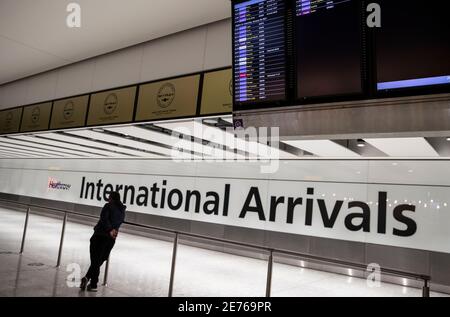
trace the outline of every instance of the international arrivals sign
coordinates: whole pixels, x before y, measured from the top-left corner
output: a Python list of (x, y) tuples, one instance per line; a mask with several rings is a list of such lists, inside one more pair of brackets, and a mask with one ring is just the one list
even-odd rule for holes
[(171, 176), (94, 173), (61, 171), (1, 169), (0, 192), (18, 194), (94, 206), (103, 206), (110, 192), (119, 191), (128, 211), (203, 222), (295, 234), (402, 247), (450, 253), (450, 210), (448, 206), (449, 191), (446, 187), (432, 186), (349, 183), (282, 180), (186, 176)]
[[(343, 200), (335, 199), (333, 203), (327, 205), (327, 200), (315, 197), (315, 187), (306, 187), (306, 195), (293, 197), (281, 196), (271, 196), (269, 206), (263, 204), (261, 191), (259, 186), (250, 186), (244, 200), (240, 197), (241, 204), (233, 204), (233, 216), (237, 219), (249, 219), (263, 223), (267, 222), (289, 224), (300, 226), (313, 227), (313, 217), (319, 218), (318, 222), (325, 228), (333, 229), (337, 222), (343, 222), (345, 228), (351, 232), (371, 232), (371, 218), (377, 222), (377, 234), (387, 234), (387, 201), (388, 193), (383, 191), (378, 192), (378, 199), (376, 203), (376, 217), (372, 217), (371, 208), (367, 202), (350, 200), (346, 204)], [(156, 182), (149, 186), (138, 186), (127, 184), (104, 184), (101, 178), (92, 182), (83, 177), (80, 192), (80, 199), (102, 202), (106, 201), (112, 191), (117, 191), (123, 194), (124, 203), (135, 207), (156, 210), (167, 210), (171, 212), (191, 213), (208, 216), (225, 217), (230, 217), (231, 184), (225, 182), (222, 190), (211, 190), (206, 192), (194, 189), (187, 189), (170, 186), (167, 180), (163, 179), (161, 183)], [(395, 236), (406, 237), (413, 236), (417, 230), (417, 224), (412, 216), (416, 210), (416, 206), (409, 204), (399, 204), (393, 208), (392, 217), (396, 220), (389, 233)]]

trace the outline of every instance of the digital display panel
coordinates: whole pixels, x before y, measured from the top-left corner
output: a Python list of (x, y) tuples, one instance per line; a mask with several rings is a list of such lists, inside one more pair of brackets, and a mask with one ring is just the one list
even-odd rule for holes
[(233, 46), (234, 52), (234, 87), (235, 91), (234, 98), (235, 105), (243, 105), (256, 104), (274, 101), (286, 101), (286, 17), (286, 4), (284, 0), (250, 0), (245, 2), (237, 1), (233, 5), (234, 26), (233, 24), (234, 40)]
[(377, 85), (378, 91), (393, 90), (450, 84), (450, 21), (446, 7), (446, 1), (434, 0), (426, 1), (396, 0), (378, 0), (381, 10), (381, 27), (376, 30), (376, 51)]
[(296, 0), (295, 35), (297, 86), (297, 98), (300, 99), (359, 94), (363, 91), (362, 78), (361, 7), (360, 1), (354, 0), (329, 1), (323, 0)]

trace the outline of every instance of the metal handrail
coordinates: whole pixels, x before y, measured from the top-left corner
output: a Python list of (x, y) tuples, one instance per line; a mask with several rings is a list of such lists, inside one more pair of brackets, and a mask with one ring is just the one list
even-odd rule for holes
[[(366, 271), (368, 265), (312, 255), (281, 249), (271, 248), (255, 244), (241, 242), (185, 232), (125, 221), (123, 224), (140, 228), (143, 228), (166, 233), (175, 234), (172, 254), (171, 271), (169, 289), (169, 297), (173, 296), (173, 288), (176, 264), (176, 259), (179, 240), (182, 236), (200, 239), (238, 246), (265, 251), (269, 253), (266, 288), (266, 297), (270, 297), (271, 290), (274, 255), (279, 254), (300, 258), (310, 262), (323, 263)], [(29, 217), (31, 208), (35, 208), (64, 213), (64, 217), (58, 254), (57, 267), (61, 266), (60, 265), (66, 224), (68, 215), (72, 215), (99, 220), (99, 216), (90, 215), (58, 208), (49, 207), (33, 204), (28, 204), (0, 198), (0, 202), (5, 202), (20, 205), (27, 207), (26, 216), (22, 238), (20, 254), (23, 254)], [(423, 281), (422, 296), (429, 297), (430, 290), (429, 285), (431, 277), (427, 275), (385, 268), (381, 268), (381, 272), (387, 275), (395, 276)], [(107, 285), (107, 281), (109, 264), (108, 258), (106, 265), (103, 285)]]

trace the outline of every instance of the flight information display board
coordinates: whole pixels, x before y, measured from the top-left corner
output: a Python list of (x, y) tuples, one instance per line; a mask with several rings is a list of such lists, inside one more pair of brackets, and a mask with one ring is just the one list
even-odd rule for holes
[(248, 0), (233, 2), (233, 25), (234, 75), (234, 101), (235, 107), (272, 102), (285, 101), (287, 96), (286, 87), (286, 4), (284, 0)]
[(409, 89), (421, 87), (436, 87), (440, 85), (446, 86), (450, 84), (450, 23), (446, 1), (436, 0), (422, 1), (400, 0), (380, 0), (381, 12), (381, 27), (376, 32), (376, 52), (377, 86), (378, 91), (389, 91), (403, 89)]
[(362, 44), (361, 5), (359, 0), (296, 0), (294, 43), (296, 54), (297, 97), (300, 101), (309, 98), (325, 97), (362, 94), (363, 90), (362, 67)]

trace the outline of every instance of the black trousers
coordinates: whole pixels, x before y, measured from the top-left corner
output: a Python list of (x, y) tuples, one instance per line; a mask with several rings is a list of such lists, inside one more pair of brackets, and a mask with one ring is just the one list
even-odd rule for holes
[(94, 234), (90, 240), (90, 256), (91, 264), (86, 276), (90, 281), (91, 285), (97, 285), (99, 277), (100, 272), (100, 268), (104, 262), (108, 259), (111, 251), (115, 243), (115, 239), (111, 238), (111, 237)]

